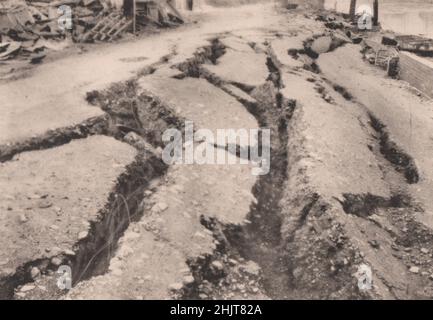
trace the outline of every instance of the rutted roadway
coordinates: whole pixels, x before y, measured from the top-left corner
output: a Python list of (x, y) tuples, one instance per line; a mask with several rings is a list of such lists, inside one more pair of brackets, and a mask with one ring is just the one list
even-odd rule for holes
[[(156, 39), (146, 39), (114, 46), (84, 56), (68, 58), (40, 67), (33, 76), (2, 85), (8, 104), (2, 106), (11, 116), (1, 125), (5, 143), (20, 142), (51, 129), (61, 129), (105, 114), (96, 106), (87, 105), (84, 98), (87, 92), (105, 89), (110, 82), (121, 82), (133, 76), (132, 72), (160, 61), (151, 74), (137, 75), (137, 94), (145, 97), (156, 96), (163, 110), (172, 110), (177, 117), (192, 120), (201, 128), (254, 128), (258, 126), (275, 126), (271, 142), (276, 144), (274, 152), (288, 151), (281, 175), (285, 179), (277, 207), (267, 208), (272, 199), (259, 196), (261, 191), (269, 198), (278, 193), (272, 187), (253, 192), (265, 182), (251, 175), (250, 166), (170, 166), (167, 171), (141, 176), (146, 182), (140, 190), (143, 200), (138, 207), (139, 214), (129, 225), (103, 271), (96, 269), (101, 275), (83, 281), (68, 294), (68, 298), (148, 299), (178, 297), (221, 298), (393, 298), (430, 297), (428, 278), (432, 272), (428, 256), (430, 239), (415, 222), (409, 226), (421, 234), (424, 242), (405, 238), (406, 226), (395, 220), (395, 210), (410, 224), (418, 213), (410, 204), (392, 203), (393, 196), (407, 196), (406, 182), (381, 152), (368, 108), (356, 101), (347, 101), (330, 85), (326, 74), (316, 74), (303, 68), (312, 60), (302, 55), (297, 60), (287, 54), (288, 49), (302, 50), (304, 40), (323, 31), (321, 24), (300, 14), (275, 14), (273, 6), (250, 6), (237, 9), (212, 12), (201, 28), (190, 27), (165, 33)], [(15, 160), (3, 163), (1, 170), (10, 183), (3, 185), (2, 225), (9, 233), (3, 233), (1, 259), (2, 277), (13, 279), (18, 266), (23, 276), (11, 289), (25, 283), (14, 295), (19, 298), (53, 298), (55, 259), (72, 260), (82, 247), (73, 246), (79, 241), (90, 241), (84, 234), (90, 223), (102, 220), (109, 192), (125, 182), (117, 180), (121, 171), (141, 175), (134, 170), (149, 159), (138, 158), (134, 148), (111, 137), (97, 135), (51, 149), (18, 154)], [(251, 233), (267, 226), (266, 210), (274, 212), (281, 228), (270, 231), (279, 235), (272, 248), (282, 261), (276, 269), (267, 258), (253, 253), (271, 243)], [(43, 90), (35, 90), (30, 85), (62, 68), (69, 75), (68, 62), (78, 66), (66, 87), (71, 94), (65, 97), (52, 79)], [(372, 265), (374, 275), (374, 289), (367, 292), (359, 292), (354, 274), (361, 263)], [(203, 47), (210, 47), (209, 39), (219, 38), (225, 49), (215, 63), (196, 60)], [(23, 251), (11, 232), (11, 225), (18, 230), (26, 228), (21, 237), (31, 239), (41, 247), (37, 250)], [(200, 79), (187, 69), (184, 73), (170, 67), (180, 66), (189, 60), (195, 68), (200, 63)], [(146, 62), (123, 63), (118, 59), (137, 57), (137, 52), (149, 52)], [(295, 106), (288, 117), (275, 122), (272, 113), (283, 114), (282, 106)], [(65, 169), (52, 166), (52, 160), (64, 160), (73, 176), (65, 175)], [(40, 191), (33, 177), (42, 177), (43, 171), (31, 168), (46, 168), (47, 176)], [(36, 275), (34, 269), (22, 264), (35, 260), (43, 276)], [(17, 93), (29, 89), (27, 96), (34, 104), (23, 103)], [(275, 141), (275, 134), (288, 135), (287, 146)], [(250, 216), (255, 206), (260, 207), (265, 218)], [(76, 201), (68, 194), (75, 195), (80, 189), (89, 195)], [(60, 227), (65, 221), (57, 212), (59, 207), (72, 222)], [(24, 196), (36, 203), (21, 208)], [(24, 169), (18, 182), (14, 173), (20, 165)], [(53, 233), (60, 233), (66, 238), (60, 245)], [(158, 158), (159, 153), (149, 146), (150, 158)], [(9, 194), (13, 184), (26, 186)], [(96, 191), (98, 185), (106, 186), (106, 192)], [(409, 272), (409, 267), (419, 266), (419, 272)], [(109, 134), (111, 128), (105, 128), (98, 133)], [(93, 62), (97, 65), (92, 72), (87, 69)], [(97, 154), (111, 159), (106, 161), (98, 159)], [(67, 184), (61, 187), (53, 176)], [(58, 205), (65, 198), (72, 203)], [(252, 244), (243, 244), (243, 238), (251, 240)], [(365, 200), (365, 195), (372, 195), (374, 200)], [(168, 62), (160, 59), (170, 53)], [(148, 124), (139, 116), (142, 125)]]

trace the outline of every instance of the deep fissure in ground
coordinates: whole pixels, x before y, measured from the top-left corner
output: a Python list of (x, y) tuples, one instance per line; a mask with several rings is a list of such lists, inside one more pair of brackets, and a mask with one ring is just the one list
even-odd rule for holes
[[(63, 265), (71, 265), (73, 286), (79, 282), (107, 272), (110, 260), (116, 250), (118, 241), (132, 221), (138, 221), (143, 213), (144, 192), (152, 180), (156, 179), (164, 175), (167, 169), (167, 165), (163, 163), (157, 148), (162, 146), (161, 134), (168, 128), (173, 127), (182, 130), (183, 122), (166, 106), (157, 97), (144, 93), (138, 96), (136, 80), (114, 84), (109, 89), (91, 94), (93, 102), (108, 113), (104, 116), (95, 118), (74, 127), (54, 131), (21, 144), (17, 144), (2, 153), (7, 160), (22, 151), (40, 149), (45, 149), (65, 144), (74, 139), (81, 139), (94, 134), (105, 134), (132, 145), (137, 149), (138, 153), (133, 163), (127, 166), (124, 173), (118, 178), (115, 189), (110, 194), (106, 205), (98, 214), (98, 220), (91, 223), (87, 237), (77, 242), (74, 246), (75, 255), (59, 254), (56, 258), (56, 264), (53, 264), (53, 257), (31, 261), (18, 268), (14, 273), (0, 279), (0, 297), (6, 299), (13, 299), (15, 289), (34, 280), (31, 276), (31, 270), (35, 267), (39, 269), (43, 277), (47, 277), (51, 283), (56, 283), (56, 272), (58, 268), (58, 260)], [(48, 293), (50, 298), (57, 298), (66, 292), (55, 288)]]
[[(295, 101), (286, 99), (277, 91), (282, 87), (280, 72), (269, 56), (267, 60), (267, 66), (269, 70), (268, 82), (258, 87), (252, 87), (237, 83), (231, 83), (252, 97), (256, 102), (244, 99), (232, 93), (227, 87), (228, 83), (203, 68), (201, 64), (208, 63), (215, 64), (220, 56), (224, 54), (226, 48), (218, 39), (214, 39), (209, 47), (199, 51), (193, 58), (184, 63), (177, 66), (186, 76), (206, 79), (212, 84), (233, 96), (256, 118), (261, 128), (269, 128), (271, 132), (271, 166), (269, 174), (259, 177), (252, 191), (258, 203), (252, 204), (247, 219), (249, 223), (241, 225), (224, 225), (212, 218), (202, 217), (202, 224), (207, 228), (212, 231), (219, 244), (213, 256), (209, 256), (188, 262), (196, 281), (195, 285), (186, 289), (183, 298), (201, 299), (203, 292), (203, 283), (210, 284), (212, 288), (209, 293), (209, 286), (205, 286), (207, 290), (205, 296), (222, 297), (221, 284), (230, 285), (223, 280), (229, 277), (230, 269), (230, 260), (253, 261), (261, 267), (261, 288), (267, 296), (276, 299), (287, 299), (290, 295), (290, 271), (287, 262), (288, 260), (281, 242), (281, 214), (280, 201), (282, 197), (287, 173), (287, 164), (288, 124), (296, 105)], [(226, 260), (227, 267), (225, 271), (218, 272), (212, 265), (212, 261)]]

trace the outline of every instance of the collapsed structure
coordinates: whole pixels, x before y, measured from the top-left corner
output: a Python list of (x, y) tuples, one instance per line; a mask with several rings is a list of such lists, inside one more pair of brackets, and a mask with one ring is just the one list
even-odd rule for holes
[(53, 1), (45, 0), (16, 1), (0, 0), (0, 61), (10, 59), (18, 55), (35, 64), (45, 58), (44, 49), (59, 46), (59, 40), (70, 39), (75, 42), (85, 42), (108, 41), (114, 40), (122, 36), (126, 32), (134, 32), (142, 30), (148, 26), (165, 27), (173, 27), (183, 23), (183, 19), (176, 7), (187, 9), (193, 9), (193, 1), (153, 0), (57, 0)]

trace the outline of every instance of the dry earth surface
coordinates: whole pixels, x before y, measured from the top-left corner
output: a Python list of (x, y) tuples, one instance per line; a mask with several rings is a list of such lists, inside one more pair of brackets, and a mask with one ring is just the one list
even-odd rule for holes
[[(433, 104), (401, 81), (392, 79), (362, 59), (361, 46), (340, 41), (330, 51), (327, 36), (338, 37), (337, 31), (328, 30), (312, 11), (282, 9), (272, 4), (258, 4), (232, 8), (213, 9), (200, 13), (198, 23), (144, 38), (100, 47), (43, 64), (24, 77), (1, 82), (0, 157), (0, 238), (0, 297), (6, 299), (301, 299), (400, 299), (433, 298), (433, 202), (432, 198)], [(166, 164), (161, 160), (163, 132), (169, 128), (184, 131), (184, 120), (193, 121), (196, 129), (271, 129), (270, 174), (255, 176), (251, 171), (258, 165), (249, 158), (239, 164), (241, 152), (233, 152), (225, 145), (211, 145), (217, 155), (237, 163), (232, 165)], [(66, 291), (57, 288), (58, 268), (63, 265), (71, 266), (73, 289)], [(370, 290), (359, 290), (357, 271), (362, 264), (372, 267), (373, 285)], [(194, 148), (205, 147), (207, 141), (194, 141)], [(236, 148), (254, 148), (257, 140)]]

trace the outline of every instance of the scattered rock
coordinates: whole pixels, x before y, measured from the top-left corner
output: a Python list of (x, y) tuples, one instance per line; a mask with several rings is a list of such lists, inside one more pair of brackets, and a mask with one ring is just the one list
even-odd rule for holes
[(168, 209), (168, 204), (167, 204), (163, 202), (159, 202), (155, 204), (152, 208), (152, 212), (156, 213), (160, 213)]
[(118, 251), (118, 256), (122, 258), (122, 259), (125, 258), (134, 253), (134, 251), (130, 246), (123, 244), (119, 250)]
[(206, 294), (202, 293), (200, 293), (199, 296), (199, 298), (203, 300), (208, 299), (208, 296)]
[(194, 235), (194, 237), (199, 238), (201, 238), (205, 239), (206, 238), (205, 234), (204, 234), (201, 232), (196, 232)]
[(213, 261), (212, 263), (212, 267), (217, 270), (220, 271), (222, 271), (224, 268), (223, 262), (222, 264), (220, 261)]
[(232, 266), (233, 264), (233, 266), (238, 264), (238, 262), (237, 261), (233, 259), (229, 259), (228, 261)]
[(370, 247), (372, 247), (376, 249), (380, 248), (380, 246), (377, 240), (371, 240), (367, 242), (372, 246)]
[(20, 290), (22, 292), (27, 292), (32, 290), (35, 289), (35, 285), (28, 284), (23, 286), (22, 286)]
[(189, 285), (195, 282), (195, 280), (193, 276), (185, 276), (183, 279), (183, 284), (185, 285)]
[(28, 220), (27, 216), (24, 214), (20, 214), (19, 219), (20, 222), (22, 223), (26, 223)]
[(255, 276), (256, 277), (260, 275), (260, 273), (261, 269), (259, 265), (252, 261), (248, 261), (246, 264), (241, 266), (241, 270), (247, 274), (251, 276)]
[(413, 266), (408, 270), (412, 273), (417, 274), (419, 273), (419, 267)]
[(399, 247), (395, 244), (393, 244), (392, 243), (391, 248), (396, 251), (400, 251)]
[(51, 263), (56, 266), (60, 266), (62, 264), (62, 260), (61, 259), (57, 257), (53, 257), (51, 260)]
[(82, 240), (86, 238), (88, 235), (88, 231), (83, 231), (79, 233), (78, 236), (78, 240)]
[(36, 279), (40, 274), (40, 270), (36, 267), (33, 267), (31, 270), (30, 274), (32, 279)]
[(178, 291), (182, 289), (183, 288), (183, 284), (181, 283), (174, 283), (170, 285), (169, 288), (172, 291)]
[(66, 249), (65, 251), (64, 249), (64, 254), (70, 256), (75, 256), (75, 252), (72, 250)]

